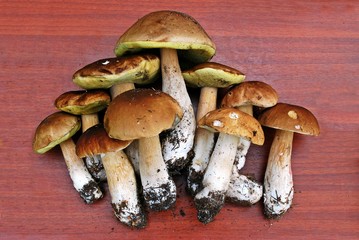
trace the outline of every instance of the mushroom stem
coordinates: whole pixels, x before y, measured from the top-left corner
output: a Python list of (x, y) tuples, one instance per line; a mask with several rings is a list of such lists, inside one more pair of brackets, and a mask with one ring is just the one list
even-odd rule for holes
[(89, 114), (81, 115), (82, 128), (82, 132), (84, 132), (89, 128), (95, 125), (99, 124), (99, 120), (98, 115), (97, 113), (92, 113), (94, 114)]
[(183, 117), (179, 124), (165, 136), (162, 140), (162, 149), (163, 157), (170, 171), (178, 171), (185, 167), (191, 157), (196, 126), (196, 122), (191, 100), (188, 94), (178, 61), (177, 50), (173, 49), (165, 49), (161, 49), (161, 58), (162, 82), (162, 91), (173, 97), (180, 105), (183, 111)]
[(294, 192), (291, 165), (291, 156), (293, 136), (293, 132), (281, 130), (277, 129), (271, 147), (264, 179), (264, 210), (267, 218), (278, 218), (286, 212), (290, 208), (292, 201)]
[(229, 135), (224, 133), (220, 133), (211, 157), (203, 179), (203, 188), (195, 197), (195, 202), (198, 213), (198, 220), (204, 223), (208, 223), (212, 221), (215, 216), (219, 213), (224, 204), (226, 191), (227, 191), (230, 181), (231, 174), (239, 138), (238, 137)]
[[(189, 172), (187, 182), (188, 189), (190, 193), (194, 196), (202, 189), (202, 181), (205, 170), (207, 167), (210, 156), (214, 146), (214, 132), (209, 131), (203, 128), (197, 128), (195, 133), (194, 146), (194, 157), (189, 168)], [(202, 87), (201, 90), (197, 110), (197, 114), (196, 118), (201, 119), (204, 115), (213, 110), (216, 109), (217, 88), (211, 87)]]
[(160, 142), (158, 134), (157, 136), (146, 138), (139, 138), (140, 169), (141, 180), (143, 188), (143, 192), (146, 203), (150, 209), (157, 211), (165, 210), (169, 208), (175, 203), (176, 199), (176, 187), (174, 182), (168, 173), (167, 168), (162, 156), (161, 147)]
[(112, 97), (112, 99), (113, 99), (120, 94), (126, 91), (134, 89), (135, 87), (133, 83), (120, 83), (113, 85), (110, 89), (110, 93)]
[(119, 219), (119, 221), (131, 227), (141, 228), (146, 225), (146, 220), (145, 215), (141, 206), (138, 200), (136, 180), (135, 174), (131, 164), (127, 157), (123, 151), (119, 151), (117, 152), (112, 152), (104, 154), (102, 158), (103, 164), (107, 174), (107, 178), (109, 190), (111, 197), (112, 201), (112, 205), (114, 212), (115, 216)]
[(86, 203), (92, 203), (99, 199), (103, 196), (101, 191), (98, 185), (93, 179), (84, 164), (83, 160), (76, 155), (76, 145), (71, 138), (59, 144), (60, 145), (66, 164), (75, 189), (79, 192), (81, 197), (83, 198)]

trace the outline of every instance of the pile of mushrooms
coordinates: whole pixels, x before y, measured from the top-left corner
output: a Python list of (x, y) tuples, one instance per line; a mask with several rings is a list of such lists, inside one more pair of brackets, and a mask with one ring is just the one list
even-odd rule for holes
[[(294, 193), (291, 166), (293, 132), (309, 135), (319, 135), (319, 125), (313, 114), (305, 108), (285, 103), (278, 103), (278, 94), (272, 87), (263, 82), (245, 81), (245, 75), (237, 69), (215, 62), (209, 62), (216, 52), (215, 44), (197, 21), (184, 13), (172, 11), (160, 11), (150, 13), (141, 18), (120, 37), (115, 47), (115, 57), (100, 59), (81, 68), (73, 74), (73, 82), (82, 89), (61, 94), (54, 102), (57, 111), (44, 119), (36, 129), (32, 146), (36, 153), (44, 153), (56, 146), (60, 145), (74, 187), (86, 203), (90, 204), (102, 198), (102, 185), (107, 183), (114, 214), (120, 222), (130, 227), (142, 228), (147, 225), (146, 211), (163, 211), (175, 206), (177, 196), (176, 185), (172, 178), (174, 174), (186, 174), (188, 192), (192, 195), (198, 214), (198, 220), (206, 224), (213, 221), (227, 200), (243, 206), (251, 206), (263, 199), (265, 216), (269, 218), (279, 218), (290, 208)], [(263, 183), (241, 173), (251, 144), (263, 145), (266, 136), (262, 126), (276, 128)], [(194, 108), (192, 104), (193, 96), (189, 95), (187, 88), (200, 88), (198, 105)], [(228, 89), (222, 100), (217, 98), (218, 88)], [(258, 117), (253, 116), (253, 110), (256, 106), (262, 111)]]

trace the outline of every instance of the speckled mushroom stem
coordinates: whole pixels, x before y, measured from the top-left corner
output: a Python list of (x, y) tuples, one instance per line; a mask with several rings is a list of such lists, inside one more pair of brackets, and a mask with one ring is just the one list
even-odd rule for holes
[(199, 220), (204, 223), (210, 223), (213, 219), (219, 212), (223, 206), (225, 201), (225, 195), (229, 185), (235, 156), (239, 138), (238, 137), (229, 135), (224, 133), (220, 133), (211, 157), (203, 179), (203, 188), (195, 197), (195, 203), (198, 213), (197, 215)]
[(144, 138), (139, 139), (140, 167), (140, 172), (144, 198), (147, 205), (150, 209), (157, 211), (165, 210), (170, 208), (174, 204), (176, 200), (176, 186), (174, 182), (168, 173), (167, 167), (163, 159), (161, 149), (160, 140), (158, 135), (154, 137)]
[[(192, 160), (190, 165), (189, 170), (187, 181), (187, 187), (191, 195), (195, 196), (203, 187), (202, 185), (202, 181), (205, 170), (207, 167), (209, 160), (211, 154), (215, 143), (214, 138), (214, 132), (209, 131), (203, 128), (197, 128), (195, 133), (194, 146), (194, 156)], [(198, 104), (197, 111), (196, 119), (200, 119), (206, 114), (211, 111), (216, 109), (217, 88), (211, 87), (202, 87), (201, 90)]]
[(192, 151), (196, 126), (196, 122), (191, 100), (188, 94), (178, 61), (177, 50), (173, 49), (161, 49), (161, 59), (162, 81), (162, 91), (173, 97), (180, 105), (183, 111), (183, 118), (177, 126), (162, 138), (162, 153), (169, 170), (175, 172), (184, 168), (187, 164), (192, 155)]
[(281, 130), (277, 129), (272, 143), (268, 159), (268, 161), (264, 179), (264, 210), (267, 218), (279, 218), (290, 208), (294, 194), (292, 173), (291, 168), (291, 156), (293, 136), (293, 132)]
[(66, 164), (75, 189), (79, 192), (81, 197), (83, 198), (86, 203), (92, 203), (99, 199), (103, 197), (103, 195), (98, 185), (93, 179), (87, 169), (82, 159), (76, 155), (76, 146), (71, 138), (59, 144), (60, 145), (64, 158)]
[(146, 226), (146, 219), (145, 214), (140, 203), (138, 199), (136, 179), (134, 171), (131, 164), (126, 155), (122, 150), (117, 152), (112, 152), (105, 154), (102, 158), (103, 164), (107, 174), (108, 178), (108, 185), (111, 196), (112, 205), (114, 213), (118, 220), (128, 226), (138, 228), (142, 228)]

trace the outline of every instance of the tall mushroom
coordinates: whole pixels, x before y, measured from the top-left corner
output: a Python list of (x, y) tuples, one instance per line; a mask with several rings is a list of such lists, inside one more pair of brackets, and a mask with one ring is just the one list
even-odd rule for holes
[(259, 116), (259, 122), (264, 126), (276, 129), (273, 141), (271, 147), (264, 179), (264, 206), (265, 215), (269, 218), (279, 218), (290, 208), (294, 194), (292, 170), (291, 167), (291, 157), (293, 137), (294, 133), (298, 133), (306, 135), (311, 135), (318, 136), (320, 132), (318, 121), (310, 111), (302, 107), (283, 103), (278, 103), (277, 105), (267, 110)]
[[(60, 95), (55, 101), (55, 107), (62, 111), (70, 113), (76, 115), (81, 115), (82, 127), (82, 132), (84, 132), (89, 128), (95, 125), (100, 123), (98, 112), (104, 110), (108, 105), (111, 99), (107, 91), (101, 90), (94, 90), (90, 91), (72, 91), (66, 92)], [(90, 173), (96, 181), (106, 181), (106, 176), (105, 171), (103, 167), (100, 155), (94, 155), (92, 156), (87, 156), (85, 159), (85, 163)]]
[(183, 13), (172, 11), (156, 11), (148, 14), (141, 18), (128, 29), (119, 39), (116, 45), (115, 52), (118, 56), (148, 48), (160, 48), (161, 56), (162, 82), (162, 90), (174, 98), (180, 105), (184, 113), (183, 119), (172, 131), (168, 132), (162, 140), (162, 150), (164, 159), (170, 170), (177, 171), (182, 169), (188, 162), (193, 146), (196, 124), (193, 107), (184, 82), (178, 60), (178, 55), (182, 55), (194, 62), (200, 63), (208, 61), (215, 53), (215, 46), (208, 35), (196, 20), (189, 16)]
[(159, 135), (162, 131), (170, 129), (177, 125), (180, 121), (183, 115), (181, 108), (175, 100), (167, 94), (157, 90), (151, 89), (133, 89), (125, 92), (117, 96), (110, 104), (105, 114), (104, 121), (104, 126), (110, 137), (122, 140), (131, 140), (138, 139), (139, 148), (140, 168), (140, 173), (143, 190), (143, 194), (147, 205), (150, 209), (158, 211), (168, 209), (175, 203), (176, 197), (176, 186), (169, 174), (165, 163), (162, 156)]
[(79, 117), (63, 112), (56, 112), (45, 118), (39, 125), (36, 130), (33, 142), (33, 150), (38, 153), (42, 154), (48, 151), (57, 145), (60, 145), (69, 174), (73, 182), (75, 188), (86, 203), (91, 203), (103, 197), (101, 190), (88, 171), (82, 159), (77, 156), (75, 150), (75, 144), (71, 138), (81, 127), (81, 121)]
[(131, 227), (141, 228), (146, 225), (146, 220), (144, 212), (139, 201), (135, 174), (131, 164), (127, 157), (122, 150), (128, 146), (132, 141), (123, 141), (110, 138), (101, 123), (90, 128), (81, 135), (76, 144), (76, 152), (79, 157), (87, 157), (101, 154), (104, 167), (106, 171), (109, 190), (112, 200), (112, 206), (116, 217), (124, 224)]
[[(216, 109), (217, 103), (217, 92), (218, 88), (225, 88), (243, 81), (245, 77), (243, 73), (235, 69), (225, 65), (213, 62), (208, 62), (197, 65), (190, 69), (183, 71), (182, 74), (187, 85), (191, 87), (201, 87), (200, 95), (197, 110), (197, 120), (201, 119), (206, 114), (211, 111)], [(214, 132), (203, 128), (197, 128), (195, 133), (194, 148), (194, 156), (190, 164), (187, 182), (187, 186), (190, 193), (194, 196), (202, 189), (202, 183), (203, 175), (208, 164), (209, 158), (214, 146)]]
[(198, 213), (198, 219), (205, 224), (211, 222), (221, 209), (223, 206), (225, 199), (225, 195), (229, 185), (235, 156), (238, 143), (239, 137), (243, 137), (251, 141), (256, 144), (262, 145), (264, 141), (264, 135), (261, 127), (258, 121), (251, 116), (235, 108), (220, 108), (206, 114), (203, 118), (199, 120), (199, 127), (207, 128), (211, 131), (218, 131), (220, 133), (203, 178), (203, 188), (195, 197), (195, 202)]
[[(263, 82), (257, 81), (247, 81), (249, 82), (244, 82), (236, 86), (229, 91), (227, 93), (222, 100), (221, 107), (234, 107), (252, 116), (253, 116), (253, 106), (265, 108), (271, 107), (275, 105), (278, 101), (278, 96), (276, 91), (269, 85)], [(245, 165), (246, 155), (250, 146), (250, 141), (246, 140), (248, 139), (241, 138), (238, 145), (235, 161), (235, 164), (238, 170), (238, 171)]]

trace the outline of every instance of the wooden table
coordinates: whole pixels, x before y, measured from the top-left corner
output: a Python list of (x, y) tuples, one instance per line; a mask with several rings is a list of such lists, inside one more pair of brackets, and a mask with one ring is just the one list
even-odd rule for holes
[[(0, 6), (0, 94), (1, 98), (0, 119), (0, 239), (218, 239), (359, 239), (359, 94), (359, 2), (354, 0), (332, 1), (239, 0), (221, 1), (216, 0), (200, 1), (107, 1), (1, 1)], [(109, 194), (101, 201), (92, 205), (84, 204), (72, 186), (59, 147), (43, 155), (33, 153), (31, 144), (35, 129), (42, 119), (55, 110), (53, 102), (62, 92), (79, 89), (71, 81), (72, 74), (81, 67), (100, 58), (112, 57), (114, 45), (119, 36), (139, 18), (150, 11), (168, 9), (185, 12), (198, 20), (217, 45), (217, 52), (213, 60), (233, 67), (246, 73), (248, 81), (254, 80), (263, 81), (273, 86), (280, 94), (280, 101), (304, 106), (316, 114), (322, 131), (319, 137), (295, 135), (293, 150), (293, 168), (295, 191), (293, 206), (281, 220), (268, 220), (264, 218), (262, 202), (250, 208), (227, 203), (213, 222), (205, 226), (197, 220), (193, 202), (185, 190), (184, 177), (175, 177), (178, 189), (177, 203), (173, 209), (163, 212), (149, 212), (148, 217), (148, 227), (142, 230), (132, 230), (117, 222), (112, 212)], [(273, 131), (265, 128), (267, 138), (263, 147), (251, 147), (243, 173), (251, 174), (262, 182)]]

